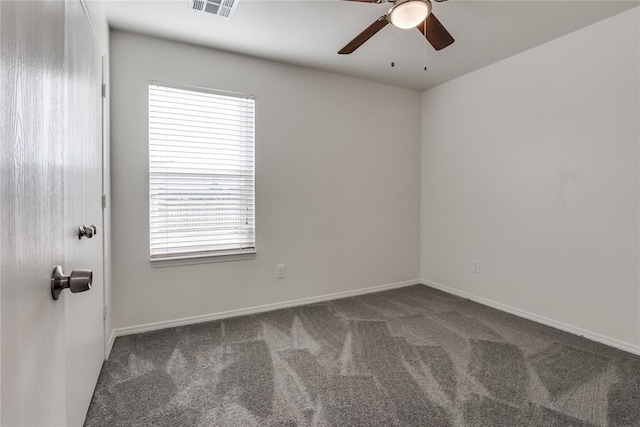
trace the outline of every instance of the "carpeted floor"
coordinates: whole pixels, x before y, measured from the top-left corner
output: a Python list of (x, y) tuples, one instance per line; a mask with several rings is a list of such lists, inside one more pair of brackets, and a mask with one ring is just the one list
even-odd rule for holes
[(90, 426), (514, 426), (640, 426), (640, 357), (529, 321), (420, 285), (374, 294), (118, 338), (100, 377), (85, 425)]

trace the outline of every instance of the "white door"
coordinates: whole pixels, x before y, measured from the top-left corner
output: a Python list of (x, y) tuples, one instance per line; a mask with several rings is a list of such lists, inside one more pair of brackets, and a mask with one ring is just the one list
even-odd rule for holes
[[(65, 268), (70, 271), (74, 269), (90, 269), (93, 273), (93, 285), (90, 291), (73, 294), (66, 291), (64, 296), (66, 333), (66, 400), (68, 426), (79, 426), (83, 424), (104, 358), (102, 242), (104, 234), (102, 223), (102, 61), (98, 46), (80, 1), (67, 1), (65, 25), (66, 108), (65, 157)], [(78, 238), (79, 226), (96, 226), (97, 234), (90, 238)]]
[(63, 176), (63, 125), (59, 119), (65, 114), (62, 99), (64, 80), (64, 24), (65, 4), (61, 2), (17, 2), (0, 1), (1, 88), (0, 181), (1, 328), (1, 425), (64, 425), (66, 417), (64, 385), (65, 367), (65, 315), (63, 305), (53, 301), (50, 292), (50, 279), (53, 267), (64, 264), (63, 220), (64, 205)]
[[(0, 74), (0, 296), (1, 329), (0, 364), (0, 426), (82, 425), (103, 358), (102, 277), (101, 169), (101, 68), (99, 52), (79, 1), (4, 1), (0, 2), (0, 44), (2, 55)], [(61, 265), (67, 275), (74, 269), (93, 269), (93, 287), (89, 292), (72, 294), (66, 289), (57, 301), (52, 300), (50, 289), (51, 273), (55, 265)], [(91, 239), (78, 239), (78, 226), (96, 224), (99, 233)]]

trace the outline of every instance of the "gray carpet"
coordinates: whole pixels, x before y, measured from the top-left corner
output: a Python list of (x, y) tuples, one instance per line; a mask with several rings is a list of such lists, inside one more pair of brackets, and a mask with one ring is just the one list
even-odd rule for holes
[(636, 356), (474, 303), (421, 285), (374, 294), (118, 338), (109, 359), (103, 368), (87, 418), (86, 426), (515, 426), (640, 426), (640, 357)]

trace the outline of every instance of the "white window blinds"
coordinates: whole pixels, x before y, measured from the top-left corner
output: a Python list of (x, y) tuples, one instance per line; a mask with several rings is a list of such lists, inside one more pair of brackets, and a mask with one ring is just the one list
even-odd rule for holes
[(223, 93), (202, 89), (167, 85), (163, 83), (149, 82), (150, 245), (151, 259), (195, 257), (228, 253), (251, 252), (255, 250), (254, 170), (255, 100), (250, 96)]

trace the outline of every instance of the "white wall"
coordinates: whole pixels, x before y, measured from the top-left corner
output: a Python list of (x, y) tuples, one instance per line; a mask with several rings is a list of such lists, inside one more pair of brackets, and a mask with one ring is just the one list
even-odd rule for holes
[[(459, 292), (493, 301), (567, 326), (615, 344), (640, 350), (639, 221), (639, 12), (636, 8), (422, 93), (422, 236), (421, 277)], [(480, 274), (471, 273), (473, 259), (480, 260)]]
[[(238, 309), (416, 279), (419, 275), (420, 93), (341, 76), (123, 32), (111, 32), (111, 70), (113, 270), (113, 325), (119, 328)], [(160, 268), (150, 266), (148, 243), (148, 182), (147, 87), (149, 79), (255, 94), (256, 98), (256, 168), (257, 256), (252, 260)], [(277, 263), (287, 264), (287, 279), (275, 279)]]

